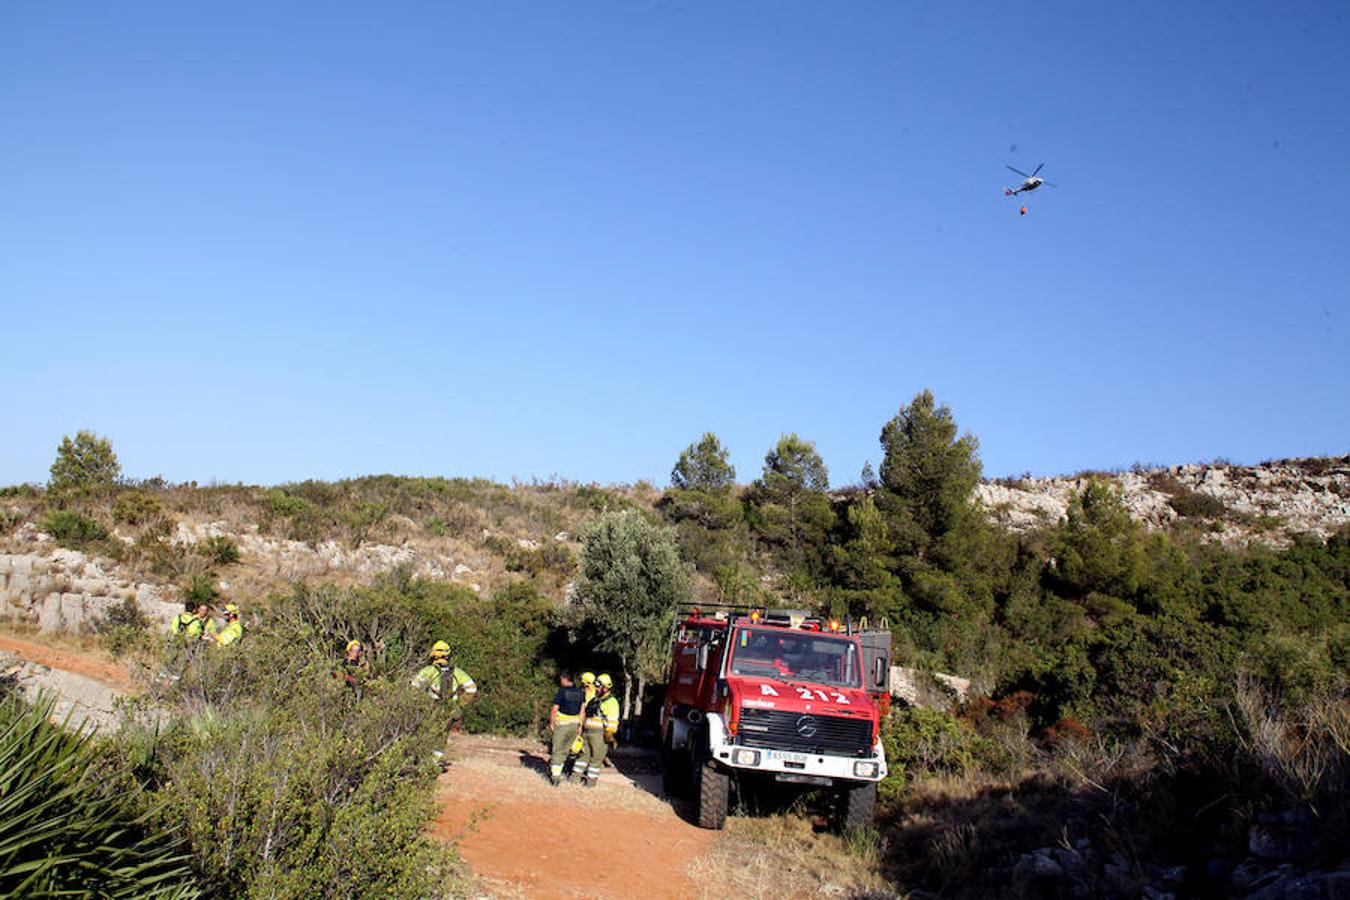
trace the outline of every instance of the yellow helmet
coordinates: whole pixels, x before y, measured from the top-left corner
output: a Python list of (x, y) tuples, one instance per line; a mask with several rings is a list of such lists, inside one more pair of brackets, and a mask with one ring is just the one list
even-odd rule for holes
[(229, 614), (238, 615), (239, 611), (239, 607), (234, 602), (225, 604), (224, 609), (224, 613)]
[(448, 657), (450, 653), (450, 646), (444, 640), (438, 640), (431, 647), (430, 654), (433, 658), (438, 657)]
[(362, 645), (359, 640), (352, 639), (347, 642), (345, 650), (349, 652), (354, 649), (360, 650)]
[(606, 688), (612, 688), (613, 684), (613, 678), (607, 673), (600, 674), (596, 680), (598, 684)]
[(596, 677), (594, 673), (590, 672), (583, 672), (581, 676), (581, 682), (585, 685), (590, 685), (595, 683)]

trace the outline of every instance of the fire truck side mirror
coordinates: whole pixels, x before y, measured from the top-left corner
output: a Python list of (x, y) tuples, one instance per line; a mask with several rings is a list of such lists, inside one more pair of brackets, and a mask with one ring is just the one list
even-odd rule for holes
[(878, 655), (874, 662), (874, 684), (880, 688), (887, 687), (888, 663), (886, 655)]
[(702, 643), (697, 650), (696, 661), (696, 669), (699, 671), (705, 671), (708, 667), (710, 647), (710, 643)]

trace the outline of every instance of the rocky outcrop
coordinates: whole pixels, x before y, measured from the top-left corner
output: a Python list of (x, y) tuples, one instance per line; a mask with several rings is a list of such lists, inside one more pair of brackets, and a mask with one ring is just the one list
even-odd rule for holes
[(1153, 529), (1169, 527), (1185, 517), (1204, 522), (1211, 537), (1226, 543), (1258, 540), (1278, 544), (1286, 542), (1291, 534), (1306, 533), (1325, 538), (1350, 523), (1350, 456), (1344, 457), (1286, 460), (1258, 465), (1198, 464), (1067, 477), (1011, 479), (983, 483), (976, 488), (976, 497), (995, 521), (1017, 531), (1055, 522), (1066, 515), (1071, 496), (1085, 488), (1092, 478), (1105, 478), (1117, 486), (1131, 515), (1144, 526)]
[(911, 668), (892, 666), (890, 670), (889, 689), (891, 695), (909, 705), (945, 710), (949, 710), (967, 700), (971, 690), (972, 682), (959, 676)]
[(32, 703), (45, 695), (54, 697), (53, 716), (57, 721), (68, 722), (74, 726), (84, 726), (107, 731), (117, 728), (123, 717), (118, 707), (120, 693), (112, 687), (80, 674), (52, 668), (8, 653), (0, 653), (0, 679), (17, 689), (19, 693)]
[(333, 539), (314, 544), (263, 535), (255, 524), (233, 529), (228, 522), (218, 521), (194, 525), (178, 522), (173, 537), (173, 542), (190, 546), (212, 537), (228, 537), (237, 542), (241, 556), (248, 560), (250, 566), (272, 577), (293, 580), (327, 577), (337, 573), (367, 579), (400, 566), (408, 566), (415, 577), (455, 581), (469, 570), (451, 558), (412, 546), (393, 546), (382, 544), (364, 544), (355, 548), (347, 547)]
[(146, 582), (133, 582), (119, 575), (109, 561), (68, 549), (55, 549), (50, 552), (0, 554), (0, 617), (35, 625), (42, 631), (92, 631), (111, 609), (131, 600), (154, 622), (166, 627), (181, 607), (172, 588)]

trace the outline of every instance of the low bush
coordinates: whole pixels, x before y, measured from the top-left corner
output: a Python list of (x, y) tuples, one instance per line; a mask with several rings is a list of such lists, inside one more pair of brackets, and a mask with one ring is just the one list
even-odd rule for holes
[(94, 542), (105, 540), (109, 535), (108, 529), (96, 521), (71, 510), (60, 509), (51, 511), (44, 520), (44, 530), (52, 536), (60, 546), (70, 549), (80, 549)]
[(115, 521), (132, 525), (141, 525), (162, 517), (164, 513), (163, 505), (154, 497), (140, 490), (124, 490), (119, 492), (112, 505), (112, 514)]
[(372, 531), (387, 517), (389, 509), (386, 504), (366, 502), (360, 502), (353, 508), (341, 511), (338, 518), (345, 532), (349, 545), (354, 549), (359, 548), (364, 541), (368, 539)]
[(891, 772), (881, 786), (882, 796), (897, 796), (911, 778), (917, 775), (948, 774), (963, 775), (975, 768), (981, 760), (995, 755), (995, 745), (953, 715), (939, 711), (920, 707), (905, 707), (895, 711), (882, 722), (881, 738)]
[(452, 853), (423, 834), (432, 806), (436, 764), (431, 752), (443, 745), (446, 722), (426, 700), (399, 681), (379, 679), (366, 685), (359, 699), (331, 674), (330, 665), (312, 658), (277, 668), (279, 635), (252, 635), (233, 652), (197, 656), (191, 675), (199, 685), (232, 680), (229, 704), (204, 706), (196, 716), (179, 720), (159, 738), (152, 778), (163, 806), (158, 821), (178, 827), (189, 839), (201, 885), (210, 894), (288, 897), (377, 896), (438, 897), (447, 891), (453, 863)]
[(1150, 484), (1157, 490), (1167, 495), (1169, 506), (1180, 516), (1184, 518), (1216, 519), (1224, 516), (1228, 511), (1226, 506), (1218, 497), (1195, 490), (1185, 485), (1173, 476), (1164, 472), (1159, 472), (1150, 477)]
[(213, 604), (219, 595), (214, 576), (208, 573), (198, 573), (190, 575), (181, 587), (184, 599), (196, 603)]
[(280, 489), (274, 489), (268, 494), (267, 503), (269, 509), (273, 514), (284, 517), (292, 517), (303, 514), (311, 508), (311, 504), (303, 497), (293, 496)]
[(133, 598), (126, 598), (118, 605), (110, 608), (102, 620), (98, 622), (95, 629), (102, 643), (113, 656), (120, 656), (131, 651), (145, 648), (148, 644), (150, 628), (150, 620)]
[(216, 565), (226, 565), (235, 563), (239, 561), (240, 555), (237, 542), (233, 538), (226, 536), (212, 536), (198, 543), (195, 548), (196, 553)]
[[(465, 711), (469, 730), (529, 732), (540, 725), (552, 690), (554, 664), (547, 652), (555, 632), (552, 603), (519, 585), (488, 599), (452, 585), (417, 582), (401, 571), (368, 588), (304, 587), (268, 600), (243, 641), (227, 650), (207, 650), (177, 663), (176, 677), (162, 682), (160, 701), (188, 712), (161, 733), (139, 732), (126, 735), (128, 764), (163, 806), (156, 821), (177, 824), (188, 838), (201, 887), (208, 894), (290, 897), (339, 896), (446, 896), (459, 890), (453, 853), (424, 834), (433, 803), (437, 752), (444, 744), (449, 711), (409, 685), (435, 639), (449, 641), (457, 664), (476, 678), (480, 695)], [(343, 645), (355, 637), (367, 647), (370, 670), (357, 693), (336, 676)]]

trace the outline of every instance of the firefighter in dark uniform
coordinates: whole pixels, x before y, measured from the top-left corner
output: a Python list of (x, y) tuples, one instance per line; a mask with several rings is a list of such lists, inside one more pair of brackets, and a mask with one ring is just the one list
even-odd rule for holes
[(551, 731), (550, 782), (555, 787), (561, 784), (563, 765), (573, 743), (580, 732), (585, 716), (585, 691), (579, 686), (574, 685), (570, 671), (564, 670), (559, 677), (560, 686), (554, 697), (550, 707), (549, 724)]

